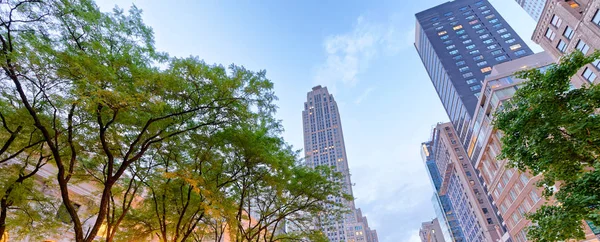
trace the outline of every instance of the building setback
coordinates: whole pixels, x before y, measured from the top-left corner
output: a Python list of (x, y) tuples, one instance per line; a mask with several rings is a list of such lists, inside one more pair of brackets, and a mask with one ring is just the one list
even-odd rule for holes
[(433, 156), (441, 179), (441, 186), (438, 194), (442, 196), (447, 195), (453, 209), (453, 213), (461, 228), (464, 241), (469, 242), (477, 242), (498, 241), (506, 231), (495, 213), (491, 202), (478, 178), (476, 172), (468, 158), (464, 149), (458, 140), (458, 136), (451, 123), (445, 123), (437, 125), (433, 132), (431, 140)]
[(547, 0), (516, 0), (516, 1), (534, 20), (538, 21), (543, 11), (544, 6)]
[(416, 23), (415, 46), (445, 109), (460, 138), (461, 143), (466, 147), (470, 136), (468, 125), (473, 115), (483, 80), (490, 72), (493, 65), (532, 54), (530, 49), (487, 0), (456, 0), (439, 5), (416, 14)]
[(439, 223), (437, 218), (427, 222), (422, 223), (421, 230), (420, 228), (419, 234), (422, 242), (446, 242), (444, 238), (440, 232), (441, 230), (440, 223)]
[[(342, 129), (339, 111), (336, 102), (333, 97), (328, 91), (326, 87), (316, 86), (307, 95), (307, 100), (304, 104), (304, 109), (302, 113), (303, 120), (304, 142), (304, 148), (306, 160), (306, 165), (310, 167), (323, 166), (330, 166), (336, 171), (342, 173), (343, 192), (350, 195), (353, 194)], [(361, 211), (357, 210), (353, 201), (347, 201), (340, 196), (330, 198), (330, 199), (343, 203), (350, 212), (341, 220), (326, 217), (320, 218), (321, 223), (319, 225), (322, 232), (333, 242), (359, 241), (374, 242), (378, 242), (376, 231), (369, 228), (366, 217), (363, 217)]]

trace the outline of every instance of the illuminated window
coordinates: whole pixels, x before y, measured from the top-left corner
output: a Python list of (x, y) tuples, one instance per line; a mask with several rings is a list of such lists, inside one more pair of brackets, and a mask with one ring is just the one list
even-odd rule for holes
[(490, 67), (484, 67), (486, 68), (482, 68), (480, 71), (483, 73), (489, 72), (493, 69)]
[(469, 24), (471, 25), (475, 24), (479, 22), (478, 20), (472, 20), (474, 21), (470, 21)]
[(559, 28), (562, 22), (562, 21), (558, 16), (554, 15), (552, 18), (551, 23), (553, 26)]
[(484, 18), (489, 19), (496, 17), (494, 16), (496, 15), (492, 14), (487, 16)]
[(578, 8), (580, 5), (578, 3), (573, 0), (568, 0), (566, 1), (570, 6), (572, 8)]
[(456, 25), (458, 26), (454, 26), (453, 29), (454, 30), (458, 30), (463, 28), (462, 25)]
[(438, 34), (439, 36), (444, 35), (448, 32), (445, 31), (442, 31), (438, 32)]
[(521, 45), (520, 44), (517, 44), (510, 46), (511, 51), (512, 50), (516, 50), (521, 48)]

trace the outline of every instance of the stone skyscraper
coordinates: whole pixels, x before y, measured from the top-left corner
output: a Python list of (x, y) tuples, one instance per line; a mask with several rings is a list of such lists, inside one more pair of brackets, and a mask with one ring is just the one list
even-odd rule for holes
[[(304, 148), (306, 159), (306, 165), (310, 167), (323, 166), (330, 166), (343, 175), (343, 189), (345, 193), (352, 195), (352, 184), (347, 159), (339, 111), (336, 102), (333, 97), (328, 91), (326, 87), (316, 86), (307, 95), (307, 100), (304, 104), (304, 111), (302, 112), (304, 136)], [(355, 207), (354, 202), (345, 200), (340, 197), (331, 197), (335, 200), (343, 203), (350, 212), (341, 220), (337, 220), (321, 221), (320, 228), (323, 233), (333, 242), (361, 241), (372, 242), (377, 242), (377, 235), (375, 231), (370, 229), (367, 222), (366, 217), (363, 217), (361, 211)]]
[(532, 54), (531, 50), (487, 0), (458, 0), (444, 3), (416, 14), (416, 25), (415, 46), (419, 54), (442, 103), (464, 146), (468, 147), (470, 133), (468, 125), (473, 115), (481, 89), (481, 85), (486, 76), (490, 74), (492, 67), (497, 64)]

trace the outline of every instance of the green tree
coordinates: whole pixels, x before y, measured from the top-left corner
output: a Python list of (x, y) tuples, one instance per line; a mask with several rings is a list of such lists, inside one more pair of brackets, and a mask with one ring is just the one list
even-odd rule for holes
[[(528, 236), (535, 241), (562, 241), (570, 239), (582, 239), (584, 235), (582, 224), (584, 219), (600, 225), (600, 165), (598, 158), (600, 147), (600, 117), (598, 113), (600, 106), (600, 86), (592, 84), (576, 89), (571, 87), (570, 80), (581, 68), (599, 58), (600, 51), (585, 57), (581, 52), (577, 51), (560, 59), (559, 63), (549, 68), (544, 72), (535, 69), (522, 72), (517, 76), (528, 80), (517, 91), (512, 99), (504, 105), (504, 109), (497, 114), (494, 126), (503, 132), (501, 159), (509, 159), (509, 164), (523, 171), (527, 171), (543, 177), (538, 185), (545, 188), (545, 196), (554, 201), (550, 204), (546, 204), (529, 216), (534, 225), (529, 229)], [(558, 185), (559, 189), (552, 189)]]

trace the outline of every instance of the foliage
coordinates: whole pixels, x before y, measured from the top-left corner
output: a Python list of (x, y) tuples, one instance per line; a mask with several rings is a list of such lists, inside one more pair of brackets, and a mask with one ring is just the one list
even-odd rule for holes
[[(309, 225), (317, 214), (338, 211), (340, 204), (327, 200), (329, 196), (342, 193), (336, 175), (328, 169), (299, 167), (296, 153), (280, 138), (281, 126), (273, 117), (275, 111), (273, 85), (264, 71), (254, 72), (239, 66), (208, 65), (197, 57), (179, 58), (155, 50), (152, 29), (143, 23), (140, 10), (134, 6), (127, 12), (117, 8), (111, 13), (101, 12), (92, 0), (12, 0), (2, 6), (0, 30), (0, 64), (2, 71), (0, 86), (0, 111), (3, 127), (0, 131), (0, 159), (22, 165), (18, 171), (4, 174), (9, 182), (1, 184), (7, 201), (22, 209), (29, 206), (28, 200), (41, 196), (49, 202), (53, 196), (30, 189), (34, 181), (24, 181), (46, 165), (57, 171), (52, 182), (57, 187), (61, 204), (53, 204), (55, 208), (64, 207), (72, 221), (70, 230), (75, 234), (74, 240), (90, 242), (102, 237), (107, 241), (122, 240), (142, 240), (156, 235), (163, 241), (181, 241), (229, 235), (240, 240), (262, 236), (264, 241), (276, 241), (282, 221)], [(97, 188), (97, 196), (85, 197), (73, 194), (72, 189), (81, 184)], [(308, 237), (317, 236), (314, 230), (294, 235)], [(85, 204), (86, 209), (78, 211), (76, 204)], [(11, 190), (23, 195), (16, 199)], [(21, 192), (26, 186), (32, 194)]]
[[(510, 101), (504, 104), (505, 108), (496, 117), (495, 126), (504, 133), (502, 140), (503, 145), (500, 158), (508, 159), (511, 165), (522, 171), (528, 171), (543, 177), (538, 185), (545, 188), (545, 195), (554, 199), (555, 203), (545, 205), (530, 216), (535, 226), (530, 229), (529, 234), (530, 238), (536, 241), (552, 241), (582, 238), (584, 234), (582, 230), (582, 219), (600, 224), (600, 196), (600, 177), (598, 155), (600, 148), (600, 118), (597, 114), (600, 107), (600, 86), (592, 84), (577, 89), (571, 88), (570, 80), (582, 67), (600, 57), (600, 51), (587, 56), (577, 51), (562, 58), (558, 64), (551, 67), (544, 73), (534, 69), (520, 73), (519, 77), (527, 80)], [(560, 185), (557, 191), (551, 188), (556, 185)]]

